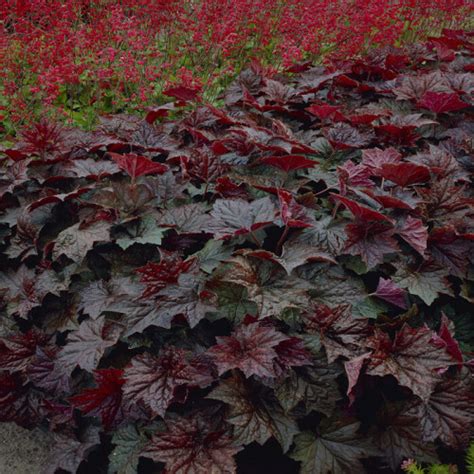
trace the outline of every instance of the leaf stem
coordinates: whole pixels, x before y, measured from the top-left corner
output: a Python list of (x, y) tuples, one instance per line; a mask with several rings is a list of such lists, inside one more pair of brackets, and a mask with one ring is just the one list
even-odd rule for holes
[(283, 244), (288, 234), (289, 230), (289, 229), (288, 225), (285, 225), (285, 228), (277, 244), (276, 249), (277, 254), (280, 254)]
[(253, 231), (250, 231), (249, 234), (256, 245), (260, 248), (262, 247), (262, 245), (258, 239), (255, 235)]

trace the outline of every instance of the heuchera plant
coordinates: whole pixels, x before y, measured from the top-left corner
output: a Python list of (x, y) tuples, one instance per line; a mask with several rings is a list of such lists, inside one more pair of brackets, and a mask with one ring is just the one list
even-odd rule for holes
[(150, 110), (145, 120), (128, 115), (105, 116), (96, 132), (62, 129), (44, 122), (26, 131), (13, 148), (4, 149), (0, 180), (0, 289), (2, 337), (0, 341), (0, 420), (30, 428), (40, 425), (55, 435), (54, 450), (44, 472), (75, 471), (120, 473), (157, 472), (193, 474), (271, 472), (325, 474), (396, 471), (404, 460), (455, 462), (469, 443), (474, 415), (472, 380), (474, 202), (469, 190), (474, 147), (472, 35), (447, 29), (437, 41), (445, 50), (443, 61), (431, 46), (378, 50), (362, 61), (338, 63), (334, 69), (301, 65), (296, 73), (273, 75), (256, 64), (244, 71), (225, 93), (225, 107), (200, 106), (190, 113), (184, 105), (194, 97), (179, 92), (175, 102)]

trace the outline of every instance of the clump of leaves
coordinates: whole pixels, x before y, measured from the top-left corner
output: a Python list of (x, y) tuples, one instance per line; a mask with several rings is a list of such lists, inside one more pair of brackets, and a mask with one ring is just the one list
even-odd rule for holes
[[(408, 474), (456, 474), (459, 472), (457, 466), (453, 464), (432, 464), (424, 467), (412, 459), (408, 459), (403, 462), (401, 466), (404, 471)], [(466, 466), (468, 474), (474, 474), (473, 452), (474, 454), (474, 444), (472, 441), (467, 449), (466, 458)]]
[(0, 178), (0, 289), (2, 336), (0, 343), (0, 419), (29, 427), (41, 425), (53, 432), (57, 442), (46, 472), (76, 471), (92, 451), (102, 451), (112, 473), (145, 472), (147, 465), (168, 473), (251, 472), (256, 459), (276, 472), (329, 473), (396, 471), (407, 457), (433, 463), (448, 452), (461, 453), (469, 444), (474, 416), (472, 383), (473, 241), (473, 199), (470, 193), (473, 117), (472, 43), (468, 34), (447, 30), (443, 40), (455, 53), (442, 63), (430, 47), (377, 51), (363, 61), (340, 63), (331, 68), (300, 66), (300, 73), (274, 76), (254, 64), (227, 90), (224, 109), (202, 106), (189, 113), (179, 108), (193, 97), (180, 96), (173, 105), (174, 120), (150, 115), (146, 120), (124, 115), (106, 117), (97, 131), (61, 130), (43, 123), (13, 148), (5, 150)]

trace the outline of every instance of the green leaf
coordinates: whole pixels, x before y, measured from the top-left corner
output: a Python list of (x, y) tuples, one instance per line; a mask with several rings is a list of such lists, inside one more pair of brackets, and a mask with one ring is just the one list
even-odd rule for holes
[(209, 240), (206, 244), (203, 249), (195, 254), (199, 259), (200, 265), (200, 269), (205, 272), (210, 274), (223, 261), (227, 259), (232, 255), (233, 249), (230, 247), (225, 247), (223, 241), (213, 240)]
[(354, 256), (350, 255), (346, 255), (340, 258), (346, 268), (354, 272), (359, 275), (362, 275), (368, 272), (368, 269), (366, 264), (358, 255)]
[(150, 215), (139, 220), (135, 221), (130, 225), (128, 225), (126, 231), (128, 235), (116, 239), (116, 243), (124, 250), (125, 250), (134, 244), (149, 244), (160, 245), (164, 233), (168, 229), (161, 228), (157, 225), (155, 220)]
[(292, 454), (293, 459), (301, 462), (301, 469), (300, 474), (343, 474), (347, 473), (356, 474), (362, 474), (366, 472), (359, 459), (378, 454), (377, 450), (365, 439), (357, 433), (360, 423), (356, 422), (345, 424), (337, 422), (327, 426), (323, 426), (318, 436), (310, 432), (304, 432), (296, 436), (295, 441), (296, 446)]
[(139, 432), (134, 425), (128, 425), (114, 432), (112, 440), (115, 447), (109, 457), (109, 474), (136, 474), (137, 470), (140, 453), (147, 443), (147, 437)]
[(248, 294), (247, 289), (241, 286), (227, 283), (218, 287), (216, 292), (218, 297), (218, 311), (216, 314), (220, 317), (224, 317), (237, 324), (242, 321), (246, 314), (257, 315), (257, 308), (256, 304), (248, 299)]
[(422, 299), (429, 307), (438, 297), (440, 293), (448, 294), (452, 294), (452, 293), (449, 283), (446, 278), (446, 271), (443, 269), (420, 269), (416, 272), (412, 272), (407, 268), (403, 268), (398, 270), (393, 277), (393, 281), (398, 284), (401, 288), (407, 289), (410, 294), (415, 295)]
[(341, 373), (340, 368), (335, 364), (328, 364), (324, 355), (319, 361), (315, 361), (313, 367), (303, 369), (298, 375), (295, 371), (291, 371), (289, 376), (276, 386), (275, 393), (285, 412), (289, 412), (294, 409), (297, 405), (303, 404), (306, 414), (313, 410), (320, 412), (330, 417), (336, 405), (336, 401), (341, 398), (336, 379)]
[(349, 273), (338, 267), (332, 267), (328, 269), (326, 268), (317, 269), (319, 268), (310, 269), (300, 275), (312, 283), (311, 295), (317, 302), (332, 307), (344, 304), (351, 303), (353, 306), (364, 299), (367, 294), (364, 286), (361, 280), (353, 276)]
[(358, 301), (353, 307), (353, 315), (358, 318), (363, 317), (373, 319), (377, 319), (378, 315), (383, 313), (387, 310), (387, 306), (382, 302), (375, 299), (371, 297), (365, 297), (367, 298)]

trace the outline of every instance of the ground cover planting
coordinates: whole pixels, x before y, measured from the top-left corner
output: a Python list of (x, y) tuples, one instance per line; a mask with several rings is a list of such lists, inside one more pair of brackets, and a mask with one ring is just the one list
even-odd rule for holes
[(145, 116), (122, 114), (104, 116), (93, 131), (65, 127), (45, 119), (24, 128), (13, 145), (3, 149), (0, 175), (0, 319), (4, 336), (0, 340), (0, 419), (28, 427), (41, 426), (54, 434), (55, 445), (45, 472), (175, 473), (364, 473), (416, 472), (417, 463), (442, 463), (463, 469), (474, 418), (473, 389), (473, 197), (470, 189), (473, 166), (473, 35), (465, 31), (446, 29), (438, 39), (401, 48), (389, 47), (370, 51), (362, 60), (335, 60), (330, 67), (300, 62), (281, 73), (256, 61), (228, 86), (221, 107), (197, 104), (199, 91), (191, 84), (168, 88), (169, 103), (147, 108)]
[(442, 27), (457, 28), (468, 24), (473, 2), (466, 0), (227, 0), (74, 0), (0, 0), (0, 134), (6, 137), (16, 134), (21, 126), (45, 115), (90, 129), (99, 114), (143, 110), (144, 106), (163, 101), (169, 86), (177, 83), (201, 89), (206, 101), (216, 101), (220, 92), (253, 57), (277, 69), (305, 59), (324, 61), (357, 56), (375, 46), (398, 45), (438, 34)]

